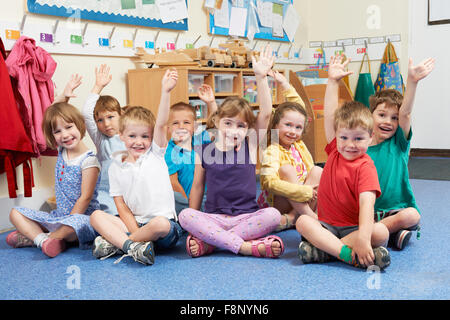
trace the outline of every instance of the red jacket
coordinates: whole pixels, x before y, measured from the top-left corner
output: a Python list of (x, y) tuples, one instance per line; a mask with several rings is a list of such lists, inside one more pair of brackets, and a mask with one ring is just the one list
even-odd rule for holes
[(31, 188), (33, 185), (33, 177), (31, 163), (31, 157), (34, 152), (18, 110), (7, 68), (4, 60), (6, 55), (2, 41), (0, 37), (0, 129), (0, 173), (6, 172), (9, 194), (10, 198), (16, 198), (17, 185), (15, 168), (19, 165), (23, 163), (24, 184), (26, 197), (31, 197)]

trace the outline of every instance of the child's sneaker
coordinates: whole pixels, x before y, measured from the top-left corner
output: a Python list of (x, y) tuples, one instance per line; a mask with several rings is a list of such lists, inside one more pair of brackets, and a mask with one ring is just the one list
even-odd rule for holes
[(114, 255), (119, 253), (123, 253), (123, 251), (115, 246), (113, 245), (101, 236), (99, 236), (95, 238), (93, 250), (93, 255), (98, 259), (103, 260)]
[(331, 256), (327, 253), (315, 247), (310, 243), (307, 241), (301, 241), (298, 248), (298, 255), (300, 259), (303, 263), (308, 263), (317, 262), (321, 263), (326, 262), (331, 260)]
[(61, 239), (48, 238), (43, 242), (42, 247), (41, 249), (43, 253), (52, 258), (56, 256), (65, 250), (66, 246), (65, 240)]
[(34, 245), (34, 242), (26, 237), (22, 234), (17, 231), (12, 231), (14, 232), (9, 233), (6, 239), (7, 244), (14, 248), (29, 247)]
[(137, 262), (141, 263), (145, 265), (152, 265), (154, 262), (154, 248), (152, 240), (147, 242), (134, 242), (130, 245), (130, 249), (128, 250), (127, 254), (125, 254), (114, 262), (116, 264), (120, 262), (124, 257), (130, 256)]
[(412, 231), (406, 230), (399, 230), (399, 231), (393, 234), (392, 235), (393, 240), (393, 244), (397, 249), (402, 250), (408, 243), (412, 235)]
[[(378, 266), (381, 269), (383, 269), (390, 265), (390, 255), (388, 250), (384, 247), (380, 246), (380, 247), (373, 248), (373, 252), (375, 257), (374, 261), (374, 265)], [(357, 261), (357, 257), (356, 259), (355, 257), (356, 261), (354, 265), (359, 268), (365, 268), (367, 267), (360, 265)]]

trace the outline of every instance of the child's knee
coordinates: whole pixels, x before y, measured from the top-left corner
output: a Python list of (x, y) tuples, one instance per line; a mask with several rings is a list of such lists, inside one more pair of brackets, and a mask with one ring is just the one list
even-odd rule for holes
[(11, 209), (9, 216), (9, 218), (12, 224), (15, 224), (16, 220), (22, 216), (22, 214), (20, 212), (13, 208), (14, 209)]
[(160, 216), (156, 216), (158, 217), (153, 218), (150, 222), (154, 231), (159, 234), (166, 234), (170, 231), (171, 227), (171, 225), (168, 219), (164, 217)]
[(297, 220), (296, 223), (296, 230), (300, 233), (304, 232), (305, 228), (310, 222), (310, 217), (306, 215), (300, 215)]
[(416, 225), (419, 223), (420, 219), (420, 215), (418, 211), (414, 208), (410, 207), (405, 209), (404, 209), (397, 213), (397, 218), (399, 222), (405, 228), (411, 227)]
[(95, 210), (90, 216), (90, 222), (92, 226), (95, 226), (99, 221), (103, 215), (105, 213), (101, 210)]
[(381, 223), (375, 223), (373, 229), (371, 241), (373, 246), (375, 247), (387, 245), (386, 244), (389, 238), (389, 231), (385, 225)]
[(296, 174), (297, 176), (296, 169), (291, 165), (284, 165), (280, 167), (278, 171), (279, 175), (282, 180), (289, 181), (296, 180)]

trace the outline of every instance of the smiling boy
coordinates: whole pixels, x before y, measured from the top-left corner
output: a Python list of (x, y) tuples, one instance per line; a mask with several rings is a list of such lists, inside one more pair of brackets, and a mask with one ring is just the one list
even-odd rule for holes
[(389, 89), (378, 92), (370, 98), (370, 108), (374, 122), (374, 136), (367, 153), (373, 160), (377, 169), (382, 195), (375, 201), (375, 220), (385, 224), (390, 233), (390, 244), (400, 250), (405, 247), (412, 235), (412, 230), (417, 229), (420, 219), (420, 214), (409, 180), (408, 166), (410, 143), (412, 135), (411, 124), (411, 116), (416, 89), (419, 81), (427, 76), (434, 69), (434, 59), (429, 58), (415, 66), (410, 58), (408, 69), (408, 75), (406, 89), (404, 98), (397, 90)]

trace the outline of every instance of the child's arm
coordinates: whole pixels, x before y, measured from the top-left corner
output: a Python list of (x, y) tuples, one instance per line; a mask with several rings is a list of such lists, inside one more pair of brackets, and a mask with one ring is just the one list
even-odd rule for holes
[(303, 101), (296, 91), (290, 84), (286, 78), (283, 74), (275, 70), (271, 70), (268, 75), (273, 77), (277, 83), (281, 88), (284, 96), (288, 102), (294, 102), (300, 104), (305, 110), (305, 105)]
[(373, 251), (371, 244), (371, 239), (374, 221), (374, 206), (376, 198), (376, 194), (375, 191), (368, 191), (360, 193), (359, 198), (359, 223), (357, 237), (353, 247), (353, 253), (357, 255), (360, 264), (367, 266), (372, 265), (375, 257)]
[(177, 82), (178, 76), (177, 70), (173, 68), (166, 70), (162, 80), (161, 98), (158, 110), (154, 131), (153, 140), (158, 146), (162, 148), (166, 147), (167, 143), (166, 130), (165, 128), (169, 118), (170, 100), (170, 94), (171, 90), (175, 87)]
[(417, 86), (419, 81), (426, 77), (430, 74), (434, 67), (434, 58), (429, 58), (423, 61), (418, 65), (414, 66), (411, 57), (409, 60), (407, 81), (404, 99), (402, 104), (399, 110), (399, 124), (403, 131), (405, 137), (408, 137), (410, 131), (411, 125), (411, 115), (413, 107), (416, 91)]
[(99, 167), (90, 167), (82, 171), (81, 194), (71, 211), (70, 214), (74, 214), (76, 213), (80, 214), (84, 214), (89, 205), (95, 190), (96, 185), (99, 173)]
[(262, 52), (257, 62), (254, 56), (252, 56), (252, 60), (253, 70), (255, 74), (257, 85), (257, 94), (259, 106), (259, 112), (256, 120), (255, 129), (257, 133), (258, 141), (262, 141), (266, 133), (272, 110), (272, 98), (271, 91), (268, 84), (267, 76), (269, 72), (273, 66), (275, 59), (270, 46), (266, 46)]
[(178, 179), (178, 173), (175, 173), (169, 176), (174, 193), (175, 192), (181, 193), (183, 197), (187, 199), (188, 198), (183, 188), (179, 182)]
[(345, 71), (345, 67), (347, 66), (351, 59), (347, 59), (343, 64), (342, 61), (342, 55), (340, 55), (335, 57), (331, 56), (330, 60), (328, 72), (328, 80), (324, 100), (324, 124), (326, 139), (329, 144), (335, 137), (334, 122), (334, 115), (335, 111), (338, 107), (339, 87), (339, 80), (348, 75), (354, 73), (351, 71)]
[(66, 102), (67, 102), (72, 98), (76, 97), (75, 93), (74, 95), (74, 90), (81, 85), (82, 78), (83, 77), (77, 74), (72, 74), (64, 89), (63, 93), (59, 95), (55, 98), (53, 103)]
[(205, 118), (209, 118), (210, 115), (217, 111), (217, 104), (215, 98), (214, 93), (212, 89), (209, 85), (205, 84), (203, 84), (200, 88), (199, 86), (198, 93), (199, 97), (202, 101), (206, 103), (207, 107), (207, 117)]
[(133, 214), (129, 208), (124, 201), (123, 197), (121, 196), (115, 196), (113, 198), (120, 218), (123, 222), (127, 228), (130, 233), (132, 233), (139, 229), (137, 222)]
[(189, 207), (198, 210), (200, 210), (203, 198), (205, 187), (205, 171), (201, 163), (200, 157), (196, 154), (195, 170), (194, 174), (194, 178), (190, 193), (189, 202)]
[(99, 95), (104, 88), (109, 84), (113, 76), (109, 74), (110, 69), (107, 65), (103, 64), (99, 68), (95, 67), (95, 82), (90, 94), (87, 99), (84, 106), (82, 111), (84, 119), (86, 124), (86, 128), (91, 138), (98, 149), (98, 147), (104, 137), (102, 133), (99, 131), (93, 114), (95, 106), (99, 98)]

